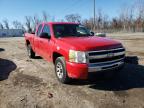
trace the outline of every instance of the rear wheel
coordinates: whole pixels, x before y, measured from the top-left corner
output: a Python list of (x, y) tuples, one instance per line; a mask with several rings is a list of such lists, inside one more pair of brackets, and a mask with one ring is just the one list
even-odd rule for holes
[(30, 44), (28, 44), (27, 47), (27, 51), (29, 58), (35, 58), (35, 53), (32, 48)]
[(60, 82), (66, 84), (70, 82), (70, 78), (68, 76), (66, 69), (65, 61), (64, 57), (58, 57), (55, 62), (55, 72), (57, 77)]

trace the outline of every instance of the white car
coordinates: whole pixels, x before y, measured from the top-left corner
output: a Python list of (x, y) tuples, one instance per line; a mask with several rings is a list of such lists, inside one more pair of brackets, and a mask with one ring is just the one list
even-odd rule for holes
[(96, 36), (102, 37), (106, 37), (106, 33), (95, 33)]

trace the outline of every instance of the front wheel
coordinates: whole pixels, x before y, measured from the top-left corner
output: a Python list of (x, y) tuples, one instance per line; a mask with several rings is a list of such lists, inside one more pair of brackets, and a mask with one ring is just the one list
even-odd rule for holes
[(35, 58), (35, 53), (32, 48), (30, 44), (28, 45), (27, 46), (27, 51), (29, 58)]
[(64, 57), (59, 57), (56, 59), (55, 66), (55, 72), (57, 77), (60, 82), (66, 84), (70, 82), (70, 78), (68, 76), (66, 69), (65, 61)]

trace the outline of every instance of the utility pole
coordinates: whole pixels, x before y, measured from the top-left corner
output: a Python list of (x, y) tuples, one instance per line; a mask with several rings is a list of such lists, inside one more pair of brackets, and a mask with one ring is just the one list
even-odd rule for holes
[(95, 0), (94, 0), (94, 22), (93, 20), (94, 25), (93, 29), (95, 33), (95, 27), (96, 29), (95, 24), (96, 21), (95, 20), (96, 19), (95, 10)]

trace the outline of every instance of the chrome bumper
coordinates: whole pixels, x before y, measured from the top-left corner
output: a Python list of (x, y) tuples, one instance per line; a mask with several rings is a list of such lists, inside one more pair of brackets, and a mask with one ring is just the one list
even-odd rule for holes
[(92, 64), (88, 65), (88, 72), (96, 72), (101, 71), (114, 69), (119, 67), (123, 65), (124, 63), (124, 58), (121, 58), (123, 59), (113, 61), (100, 63), (94, 64)]

